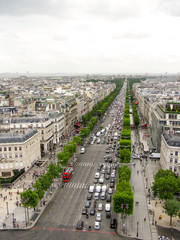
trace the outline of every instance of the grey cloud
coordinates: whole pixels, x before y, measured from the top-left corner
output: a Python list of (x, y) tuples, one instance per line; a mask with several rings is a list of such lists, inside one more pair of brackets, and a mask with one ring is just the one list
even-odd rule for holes
[(158, 0), (157, 2), (157, 6), (159, 10), (164, 12), (172, 16), (179, 17), (180, 17), (180, 1), (178, 0)]
[(114, 35), (112, 38), (116, 40), (117, 39), (127, 39), (131, 40), (138, 39), (142, 39), (150, 37), (149, 34), (145, 33), (131, 32), (126, 32), (120, 35)]

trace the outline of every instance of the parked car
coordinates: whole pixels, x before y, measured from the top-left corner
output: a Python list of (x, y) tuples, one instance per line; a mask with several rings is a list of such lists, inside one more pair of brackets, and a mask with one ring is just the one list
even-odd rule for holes
[(108, 195), (106, 198), (107, 203), (108, 202), (111, 202), (112, 198), (111, 195)]
[(80, 152), (81, 154), (85, 153), (85, 148), (81, 148)]
[(87, 200), (91, 200), (92, 198), (92, 194), (88, 194), (87, 196)]
[(111, 218), (111, 212), (106, 212), (106, 218)]

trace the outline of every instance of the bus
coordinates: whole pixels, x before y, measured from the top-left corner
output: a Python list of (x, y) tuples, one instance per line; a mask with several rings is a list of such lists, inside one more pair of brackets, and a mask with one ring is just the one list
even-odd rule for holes
[(66, 168), (64, 172), (62, 174), (62, 178), (63, 182), (69, 182), (69, 181), (71, 178), (73, 174), (73, 168), (71, 167), (67, 168)]

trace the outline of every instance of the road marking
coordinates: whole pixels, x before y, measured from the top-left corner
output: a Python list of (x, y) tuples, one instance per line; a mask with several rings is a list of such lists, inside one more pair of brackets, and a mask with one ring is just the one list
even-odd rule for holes
[(116, 234), (116, 232), (112, 232), (98, 231), (93, 230), (89, 231), (90, 230), (84, 230), (70, 229), (55, 228), (41, 227), (33, 227), (33, 229), (38, 230), (48, 230), (53, 231), (51, 230), (58, 231), (75, 231), (80, 232), (84, 233), (82, 232), (86, 232), (91, 233), (89, 232), (93, 233), (106, 234)]

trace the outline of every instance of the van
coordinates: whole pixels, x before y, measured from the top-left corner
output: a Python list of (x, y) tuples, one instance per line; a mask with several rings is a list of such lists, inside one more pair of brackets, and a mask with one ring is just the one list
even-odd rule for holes
[(99, 179), (100, 175), (100, 173), (98, 172), (95, 173), (95, 178), (98, 179)]
[(101, 191), (101, 186), (97, 185), (99, 186), (96, 186), (96, 192), (100, 193)]
[(107, 203), (105, 206), (105, 210), (106, 212), (110, 212), (111, 210), (110, 204)]
[(89, 193), (93, 193), (94, 191), (94, 185), (91, 185), (89, 188)]
[(102, 187), (102, 192), (106, 192), (107, 188), (106, 184), (105, 186), (104, 184)]

